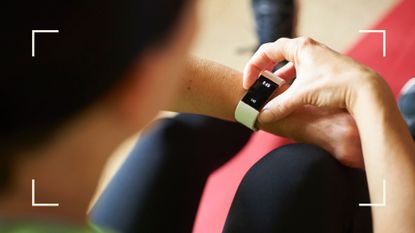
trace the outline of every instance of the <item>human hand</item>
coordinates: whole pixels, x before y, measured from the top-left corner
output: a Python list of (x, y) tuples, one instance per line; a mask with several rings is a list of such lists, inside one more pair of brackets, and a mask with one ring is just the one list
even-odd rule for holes
[(276, 96), (265, 106), (258, 119), (257, 127), (266, 131), (294, 139), (294, 140), (318, 145), (330, 152), (337, 159), (344, 164), (353, 167), (363, 167), (363, 160), (360, 139), (357, 127), (352, 116), (345, 110), (351, 110), (358, 91), (362, 87), (367, 88), (376, 74), (371, 70), (309, 38), (298, 38), (296, 39), (281, 39), (275, 42), (263, 45), (248, 63), (244, 72), (244, 88), (250, 87), (262, 70), (271, 69), (274, 65), (284, 59), (290, 61), (287, 65), (275, 72), (277, 76), (287, 80), (297, 76), (292, 85), (286, 90), (287, 86), (281, 87)]
[(363, 168), (364, 165), (359, 134), (355, 123), (351, 115), (344, 110), (338, 109), (309, 106), (305, 106), (296, 110), (288, 116), (275, 122), (257, 122), (257, 127), (262, 130), (278, 135), (292, 139), (295, 141), (313, 144), (321, 147), (332, 154), (336, 159), (346, 166)]
[[(254, 56), (248, 64), (244, 76), (244, 88), (248, 87), (261, 71), (284, 59), (292, 63), (278, 71), (282, 74), (296, 74), (296, 80), (285, 92), (271, 100), (259, 117), (259, 124), (276, 122), (285, 118), (306, 105), (344, 109), (351, 113), (359, 130), (365, 163), (369, 191), (371, 200), (380, 200), (383, 196), (383, 203), (389, 202), (388, 208), (373, 208), (372, 213), (375, 232), (392, 232), (397, 230), (403, 232), (415, 232), (415, 212), (407, 206), (415, 206), (415, 161), (414, 157), (415, 145), (407, 127), (396, 105), (393, 93), (381, 77), (369, 69), (349, 59), (310, 39), (303, 38), (295, 39), (281, 39), (275, 42), (264, 45)], [(387, 200), (385, 196), (385, 185), (387, 181), (389, 189)], [(379, 189), (379, 184), (383, 180), (384, 189)]]
[(296, 76), (296, 79), (290, 87), (284, 92), (271, 100), (264, 108), (258, 118), (259, 122), (266, 123), (274, 122), (287, 116), (300, 107), (307, 105), (345, 109), (352, 113), (355, 101), (360, 90), (369, 91), (368, 85), (373, 85), (380, 77), (368, 68), (356, 62), (350, 58), (340, 54), (317, 42), (309, 38), (301, 38), (291, 39), (281, 38), (275, 42), (262, 45), (248, 63), (244, 71), (243, 82), (244, 88), (248, 88), (256, 79), (261, 71), (270, 69), (277, 63), (285, 59), (290, 62), (275, 73), (286, 80)]

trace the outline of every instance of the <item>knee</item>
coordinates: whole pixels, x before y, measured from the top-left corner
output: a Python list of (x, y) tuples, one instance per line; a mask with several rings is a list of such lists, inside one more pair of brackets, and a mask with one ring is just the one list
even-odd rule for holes
[(282, 188), (285, 184), (289, 185), (290, 191), (297, 189), (301, 189), (304, 185), (315, 185), (317, 186), (323, 182), (326, 182), (335, 176), (341, 174), (344, 169), (328, 152), (316, 146), (305, 144), (291, 144), (273, 150), (256, 163), (248, 172), (244, 178), (240, 186), (246, 186), (251, 187), (252, 185), (262, 187), (263, 183), (272, 184), (272, 186)]
[[(294, 144), (281, 147), (271, 152), (255, 164), (243, 178), (233, 202), (227, 224), (228, 229), (240, 227), (242, 222), (253, 229), (278, 229), (283, 231), (289, 229), (296, 229), (303, 224), (319, 227), (325, 225), (326, 220), (330, 218), (330, 214), (344, 215), (335, 209), (345, 209), (343, 205), (350, 205), (348, 197), (347, 173), (344, 167), (339, 163), (327, 152), (315, 146), (304, 144)], [(330, 209), (324, 212), (320, 212), (323, 205)]]

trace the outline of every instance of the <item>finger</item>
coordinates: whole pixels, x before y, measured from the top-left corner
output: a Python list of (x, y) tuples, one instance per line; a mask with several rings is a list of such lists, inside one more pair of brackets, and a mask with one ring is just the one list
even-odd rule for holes
[(261, 112), (257, 120), (262, 123), (270, 123), (282, 119), (290, 114), (295, 110), (300, 107), (304, 105), (301, 98), (295, 92), (293, 88), (288, 88), (287, 90), (267, 103)]
[(261, 71), (267, 70), (271, 72), (272, 72), (272, 71), (276, 65), (277, 64), (271, 63), (269, 64), (267, 65), (269, 66), (264, 67), (266, 68)]
[(269, 59), (264, 52), (264, 47), (268, 44), (264, 44), (260, 46), (260, 47), (250, 59), (244, 69), (243, 74), (243, 86), (245, 89), (249, 89), (249, 88), (255, 81), (258, 77), (260, 73), (264, 70), (268, 68), (272, 68), (276, 63)]
[(257, 52), (254, 54), (245, 67), (243, 77), (243, 86), (246, 90), (253, 84), (261, 72), (267, 67), (271, 64), (275, 65), (275, 64), (284, 60), (293, 62), (294, 61), (296, 45), (296, 39), (281, 38), (276, 41), (272, 43), (268, 43), (261, 45)]
[(296, 70), (294, 64), (291, 62), (289, 62), (282, 67), (274, 72), (275, 75), (282, 78), (287, 81), (295, 77), (296, 75)]

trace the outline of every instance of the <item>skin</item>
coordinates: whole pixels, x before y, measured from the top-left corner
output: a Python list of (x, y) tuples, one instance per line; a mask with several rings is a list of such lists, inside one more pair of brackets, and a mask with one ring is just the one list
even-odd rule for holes
[[(359, 136), (355, 122), (349, 113), (343, 109), (327, 108), (319, 108), (312, 106), (305, 106), (295, 110), (290, 116), (275, 122), (270, 123), (266, 122), (257, 122), (257, 128), (278, 135), (290, 138), (296, 141), (309, 143), (318, 145), (330, 152), (342, 163), (354, 167), (363, 167), (363, 162)], [(238, 103), (246, 91), (242, 84), (242, 74), (238, 71), (229, 68), (220, 64), (205, 60), (196, 58), (190, 58), (187, 63), (186, 70), (179, 93), (176, 99), (168, 106), (168, 110), (183, 112), (187, 112), (207, 115), (231, 121), (235, 121), (234, 116), (235, 109)], [(274, 96), (279, 95), (287, 89), (288, 85), (278, 89)], [(276, 73), (286, 79), (290, 78), (284, 73)]]
[(340, 54), (309, 38), (287, 39), (283, 38), (273, 43), (263, 45), (251, 59), (246, 67), (244, 74), (244, 86), (247, 87), (252, 84), (261, 70), (266, 69), (269, 65), (286, 59), (291, 62), (278, 73), (288, 76), (297, 75), (295, 82), (283, 93), (272, 100), (265, 106), (258, 120), (263, 123), (272, 123), (288, 117), (297, 109), (310, 105), (320, 107), (326, 107), (347, 110), (355, 120), (360, 136), (370, 195), (372, 202), (381, 203), (383, 198), (382, 179), (387, 181), (386, 207), (372, 207), (374, 227), (374, 232), (415, 232), (415, 212), (413, 208), (415, 204), (415, 144), (404, 121), (401, 116), (392, 93), (385, 81), (377, 74), (368, 68)]
[[(56, 218), (75, 225), (82, 226), (86, 225), (89, 202), (93, 196), (103, 168), (107, 159), (119, 144), (128, 137), (136, 133), (153, 119), (159, 110), (166, 107), (169, 99), (173, 98), (177, 93), (188, 52), (196, 30), (196, 7), (194, 1), (189, 1), (175, 29), (176, 33), (172, 35), (168, 43), (149, 48), (140, 55), (127, 73), (123, 83), (115, 87), (111, 93), (101, 99), (95, 104), (66, 123), (54, 136), (48, 143), (26, 151), (18, 151), (14, 157), (18, 159), (13, 170), (11, 185), (0, 197), (0, 214), (1, 218), (18, 219), (52, 219)], [(59, 202), (59, 208), (44, 208), (31, 206), (31, 178), (37, 179), (36, 190), (36, 196), (37, 202)]]
[[(197, 19), (195, 8), (195, 2), (191, 1), (184, 11), (175, 31), (168, 43), (156, 48), (148, 48), (137, 59), (125, 78), (124, 82), (114, 88), (112, 92), (65, 124), (49, 142), (27, 151), (18, 152), (12, 183), (8, 190), (0, 196), (0, 216), (14, 219), (27, 218), (57, 218), (76, 225), (85, 225), (88, 207), (99, 179), (101, 170), (112, 151), (125, 139), (145, 127), (161, 109), (202, 114), (232, 121), (235, 107), (245, 92), (244, 86), (258, 75), (248, 70), (244, 74), (219, 64), (196, 58), (189, 58), (187, 54), (196, 30)], [(256, 125), (261, 129), (300, 141), (317, 144), (334, 154), (340, 161), (353, 166), (362, 166), (362, 156), (358, 130), (354, 119), (347, 110), (338, 106), (317, 107), (306, 105), (298, 105), (283, 117), (267, 120), (265, 112), (261, 113), (260, 120)], [(60, 202), (60, 208), (35, 208), (31, 206), (31, 187), (30, 182), (33, 177), (37, 180), (37, 194), (36, 198), (38, 202)], [(278, 75), (288, 79), (294, 73), (292, 69), (282, 69)], [(285, 86), (275, 94), (280, 96), (292, 89)], [(323, 66), (321, 73), (324, 67), (330, 71), (330, 66)]]

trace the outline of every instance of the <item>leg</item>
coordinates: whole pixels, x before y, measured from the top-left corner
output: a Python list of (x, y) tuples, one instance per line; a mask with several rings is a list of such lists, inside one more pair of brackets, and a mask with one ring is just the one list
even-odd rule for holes
[(195, 215), (204, 186), (209, 174), (237, 153), (250, 137), (250, 131), (237, 124), (206, 117), (186, 114), (182, 114), (172, 119), (164, 119), (151, 131), (143, 135), (123, 165), (112, 180), (94, 207), (91, 216), (93, 222), (100, 226), (110, 228), (124, 233), (135, 232), (178, 232), (182, 233), (191, 232)]
[(364, 171), (345, 167), (340, 164), (325, 151), (315, 146), (303, 144), (295, 144), (279, 148), (271, 152), (251, 168), (242, 181), (233, 202), (225, 225), (224, 232), (240, 233), (249, 232), (263, 233), (284, 232), (314, 232), (318, 233), (361, 232), (371, 232), (371, 219), (370, 208), (357, 207), (359, 202), (369, 202), (369, 196)]
[[(282, 37), (286, 37), (291, 38), (293, 34), (295, 21), (295, 4), (294, 0), (252, 0), (252, 5), (254, 13), (258, 40), (258, 44), (261, 45), (268, 42), (272, 42)], [(287, 62), (281, 62), (274, 67), (274, 71), (275, 70), (283, 66)]]
[(256, 25), (259, 44), (261, 44), (274, 41), (281, 37), (291, 37), (293, 32), (294, 24), (294, 0), (252, 0), (252, 2), (255, 18)]

